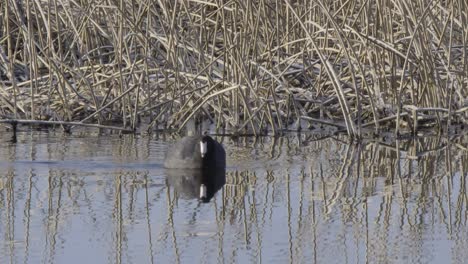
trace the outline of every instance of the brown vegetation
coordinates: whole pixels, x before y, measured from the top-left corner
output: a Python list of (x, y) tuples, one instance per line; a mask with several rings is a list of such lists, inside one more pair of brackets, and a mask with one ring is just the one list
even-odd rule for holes
[(468, 106), (468, 3), (464, 0), (438, 1), (305, 1), (269, 0), (249, 1), (231, 0), (132, 1), (46, 0), (0, 1), (0, 113), (4, 119), (18, 119), (81, 122), (101, 124), (117, 122), (134, 130), (142, 118), (148, 117), (152, 127), (180, 128), (193, 116), (214, 121), (217, 128), (226, 126), (231, 132), (260, 134), (269, 131), (277, 133), (286, 129), (299, 129), (306, 124), (313, 126), (325, 124), (345, 129), (349, 135), (359, 136), (364, 128), (379, 130), (383, 127), (399, 130), (403, 123), (414, 131), (421, 125), (444, 127), (453, 123), (466, 123)]

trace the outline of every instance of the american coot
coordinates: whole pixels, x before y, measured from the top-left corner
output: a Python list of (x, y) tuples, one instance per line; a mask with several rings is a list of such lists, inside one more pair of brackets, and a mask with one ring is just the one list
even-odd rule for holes
[(167, 172), (167, 182), (175, 188), (186, 194), (190, 197), (194, 195), (204, 202), (208, 202), (214, 195), (225, 183), (225, 177), (226, 155), (223, 146), (208, 135), (201, 136), (187, 136), (181, 139), (168, 149), (164, 163), (164, 167), (169, 169)]
[(188, 136), (184, 137), (168, 149), (164, 163), (164, 168), (191, 169), (204, 169), (225, 168), (226, 164), (226, 155), (223, 146), (208, 135), (204, 135), (202, 136)]

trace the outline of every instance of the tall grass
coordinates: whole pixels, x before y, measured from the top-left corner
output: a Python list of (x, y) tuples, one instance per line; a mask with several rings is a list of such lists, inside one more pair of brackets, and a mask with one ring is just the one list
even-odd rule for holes
[(180, 128), (191, 118), (211, 119), (219, 127), (224, 127), (236, 132), (263, 133), (267, 131), (278, 133), (286, 129), (299, 129), (305, 124), (315, 127), (324, 123), (345, 129), (349, 135), (359, 136), (365, 128), (371, 127), (378, 131), (383, 127), (400, 128), (402, 124), (416, 131), (421, 124), (439, 125), (457, 122), (466, 123), (468, 106), (468, 27), (468, 4), (465, 0), (442, 1), (337, 1), (275, 0), (241, 1), (201, 0), (161, 1), (5, 0), (0, 2), (0, 85), (1, 115), (5, 118), (103, 123), (118, 122), (127, 127), (136, 128), (141, 120), (151, 123), (150, 127)]

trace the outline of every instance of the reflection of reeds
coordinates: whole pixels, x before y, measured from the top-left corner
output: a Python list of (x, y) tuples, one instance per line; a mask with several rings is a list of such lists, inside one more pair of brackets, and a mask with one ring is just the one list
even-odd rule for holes
[[(356, 228), (363, 229), (366, 241), (370, 258), (392, 258), (384, 248), (391, 238), (392, 232), (401, 232), (393, 228), (410, 229), (412, 239), (423, 242), (425, 225), (440, 223), (446, 226), (449, 234), (466, 224), (466, 184), (468, 152), (459, 152), (455, 146), (466, 144), (465, 138), (451, 139), (436, 137), (382, 143), (376, 142), (363, 145), (347, 145), (327, 140), (307, 145), (302, 151), (310, 154), (310, 171), (302, 169), (293, 173), (286, 168), (274, 171), (257, 172), (255, 178), (257, 183), (251, 186), (248, 179), (249, 171), (231, 173), (228, 179), (230, 187), (240, 191), (226, 191), (225, 209), (242, 219), (242, 211), (255, 210), (257, 216), (243, 216), (254, 222), (244, 230), (254, 232), (266, 222), (274, 221), (274, 208), (283, 205), (288, 209), (287, 227), (290, 243), (295, 245), (304, 240), (302, 227), (306, 218), (311, 221), (311, 235), (314, 240), (312, 248), (317, 248), (317, 221), (330, 220), (338, 220), (345, 225), (357, 222)], [(264, 196), (255, 196), (256, 205), (244, 203), (254, 199), (253, 194), (242, 190), (254, 188), (256, 193), (264, 193)], [(329, 144), (339, 148), (336, 152), (324, 152)], [(294, 191), (300, 190), (300, 194), (291, 196), (290, 185), (294, 185)], [(255, 233), (260, 242), (265, 234)], [(275, 146), (280, 151), (291, 147)], [(305, 214), (302, 208), (309, 206), (309, 210)], [(310, 184), (302, 179), (310, 177)], [(297, 248), (292, 255), (300, 254)], [(317, 154), (326, 154), (318, 159)], [(271, 148), (265, 144), (264, 149)], [(458, 184), (454, 188), (454, 180)], [(275, 192), (281, 193), (279, 198)], [(286, 143), (291, 141), (281, 140)], [(333, 156), (340, 153), (338, 157)]]
[(300, 130), (303, 122), (318, 126), (325, 123), (346, 130), (349, 135), (359, 135), (364, 127), (405, 127), (415, 130), (422, 126), (442, 125), (446, 122), (466, 122), (467, 104), (466, 78), (467, 44), (463, 34), (466, 21), (466, 3), (462, 0), (451, 1), (450, 6), (436, 2), (374, 2), (363, 5), (358, 1), (339, 2), (327, 1), (249, 1), (159, 1), (150, 5), (144, 1), (120, 1), (111, 3), (64, 1), (0, 1), (0, 9), (4, 15), (0, 19), (0, 85), (1, 115), (5, 118), (24, 120), (89, 122), (101, 124), (116, 122), (134, 130), (144, 116), (152, 126), (181, 127), (194, 115), (217, 121), (216, 127), (227, 127), (239, 133), (263, 134), (266, 129), (278, 133), (286, 129)]
[[(2, 240), (8, 241), (7, 253), (11, 258), (22, 254), (26, 257), (38, 246), (30, 240), (40, 235), (46, 238), (41, 250), (45, 260), (53, 260), (67, 241), (71, 224), (80, 219), (93, 227), (88, 230), (100, 232), (101, 228), (109, 231), (104, 241), (110, 249), (102, 253), (120, 263), (128, 262), (136, 245), (146, 247), (137, 249), (149, 254), (150, 260), (168, 257), (180, 263), (195, 255), (200, 258), (233, 259), (249, 253), (257, 260), (267, 261), (274, 258), (270, 248), (282, 248), (281, 258), (293, 262), (314, 258), (319, 262), (331, 254), (329, 248), (341, 243), (336, 237), (345, 238), (348, 246), (363, 247), (370, 262), (389, 262), (400, 249), (396, 244), (424, 247), (424, 240), (439, 229), (460, 248), (466, 244), (467, 204), (466, 178), (468, 174), (468, 157), (466, 137), (455, 138), (437, 137), (406, 140), (350, 144), (330, 138), (318, 142), (314, 136), (302, 135), (300, 140), (295, 137), (274, 139), (266, 137), (259, 139), (253, 144), (249, 139), (239, 142), (224, 141), (228, 151), (236, 146), (252, 156), (235, 156), (239, 159), (257, 159), (268, 156), (267, 162), (253, 168), (239, 164), (228, 170), (224, 187), (209, 204), (180, 200), (171, 188), (157, 175), (150, 174), (143, 169), (126, 169), (114, 168), (101, 176), (59, 167), (21, 171), (21, 168), (9, 167), (0, 177), (0, 227)], [(150, 150), (138, 148), (148, 145), (146, 140), (124, 137), (108, 150), (119, 164), (138, 157), (148, 158)], [(32, 161), (47, 152), (55, 160), (65, 160), (71, 148), (89, 155), (89, 144), (68, 146), (61, 152), (55, 148), (68, 144), (66, 138), (62, 138), (53, 146), (42, 147), (32, 144), (26, 153)], [(13, 160), (21, 149), (17, 144), (8, 144), (0, 153), (2, 160)], [(203, 241), (203, 230), (186, 230), (187, 226), (194, 228), (208, 220), (213, 234)], [(15, 246), (20, 235), (26, 244), (25, 248)], [(413, 258), (421, 252), (410, 252)], [(359, 248), (353, 254), (363, 254)], [(209, 241), (209, 245), (200, 242)]]

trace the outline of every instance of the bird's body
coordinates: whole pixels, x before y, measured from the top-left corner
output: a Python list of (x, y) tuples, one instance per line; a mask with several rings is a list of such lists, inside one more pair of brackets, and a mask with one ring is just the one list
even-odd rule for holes
[(164, 163), (164, 167), (170, 169), (174, 168), (181, 169), (204, 169), (225, 168), (226, 164), (226, 156), (224, 148), (221, 144), (210, 137), (205, 135), (206, 136), (185, 136), (168, 149)]

